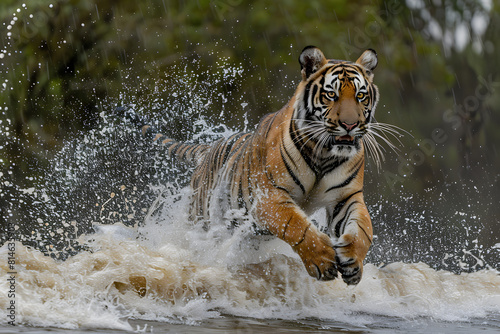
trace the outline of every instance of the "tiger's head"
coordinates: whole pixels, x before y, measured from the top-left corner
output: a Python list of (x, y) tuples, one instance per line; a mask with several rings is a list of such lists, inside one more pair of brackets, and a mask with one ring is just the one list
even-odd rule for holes
[(373, 119), (379, 95), (378, 89), (373, 83), (373, 72), (378, 62), (376, 52), (371, 49), (367, 50), (354, 62), (326, 59), (321, 50), (310, 45), (302, 51), (299, 60), (301, 66), (302, 80), (298, 87), (294, 109), (294, 131), (298, 132), (299, 138), (308, 138), (302, 141), (305, 145), (309, 146), (313, 155), (325, 158), (329, 156), (348, 157), (356, 155), (361, 149), (361, 140), (369, 130), (369, 124)]

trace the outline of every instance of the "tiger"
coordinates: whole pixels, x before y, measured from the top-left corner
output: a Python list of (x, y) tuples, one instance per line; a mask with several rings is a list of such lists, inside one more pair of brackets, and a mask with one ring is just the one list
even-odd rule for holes
[[(377, 53), (372, 49), (365, 50), (355, 62), (325, 58), (323, 52), (315, 46), (308, 46), (300, 53), (301, 80), (289, 101), (278, 111), (268, 114), (261, 119), (254, 131), (237, 133), (209, 144), (193, 144), (180, 142), (153, 131), (152, 127), (137, 117), (131, 116), (142, 128), (143, 134), (153, 136), (153, 141), (165, 146), (168, 154), (194, 167), (190, 183), (192, 192), (190, 211), (193, 219), (209, 222), (211, 206), (220, 201), (227, 203), (226, 209), (242, 209), (254, 219), (259, 229), (285, 242), (298, 254), (308, 274), (317, 280), (328, 281), (337, 278), (339, 273), (346, 284), (355, 285), (361, 281), (364, 260), (373, 241), (373, 230), (370, 216), (363, 198), (363, 183), (365, 163), (365, 146), (373, 148), (373, 119), (379, 96), (378, 88), (373, 82), (373, 71), (378, 63)], [(325, 209), (327, 226), (321, 229), (309, 216), (321, 208)]]

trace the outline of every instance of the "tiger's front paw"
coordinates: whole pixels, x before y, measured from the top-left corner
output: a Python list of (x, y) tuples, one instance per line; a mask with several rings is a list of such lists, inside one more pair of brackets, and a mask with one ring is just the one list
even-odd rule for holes
[(335, 279), (337, 276), (337, 267), (335, 261), (335, 253), (330, 238), (325, 234), (324, 234), (311, 229), (306, 232), (305, 239), (293, 248), (301, 258), (309, 275), (318, 279), (326, 281)]
[(338, 270), (341, 274), (343, 280), (346, 284), (351, 285), (355, 285), (359, 283), (362, 277), (363, 267), (363, 259), (358, 254), (355, 243), (353, 242), (353, 238), (349, 235), (345, 235), (338, 240), (333, 247), (336, 252), (336, 261)]

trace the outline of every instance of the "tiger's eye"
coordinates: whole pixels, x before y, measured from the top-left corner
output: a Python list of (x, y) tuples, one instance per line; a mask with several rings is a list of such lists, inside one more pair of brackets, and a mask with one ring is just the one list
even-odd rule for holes
[(327, 91), (329, 92), (326, 92), (327, 97), (331, 99), (335, 99), (336, 95), (335, 92), (331, 91)]
[(358, 100), (362, 100), (365, 96), (366, 95), (362, 92), (359, 92), (356, 97), (357, 97)]

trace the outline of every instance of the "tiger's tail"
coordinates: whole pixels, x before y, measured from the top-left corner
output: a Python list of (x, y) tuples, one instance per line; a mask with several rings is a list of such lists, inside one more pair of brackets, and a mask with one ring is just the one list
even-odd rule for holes
[(115, 110), (116, 113), (122, 116), (136, 126), (141, 129), (143, 136), (147, 139), (152, 140), (153, 143), (157, 143), (167, 148), (168, 155), (174, 157), (180, 161), (197, 166), (204, 157), (210, 146), (205, 144), (196, 144), (184, 143), (168, 137), (159, 132), (142, 117), (138, 115), (129, 108), (122, 106), (118, 106)]

